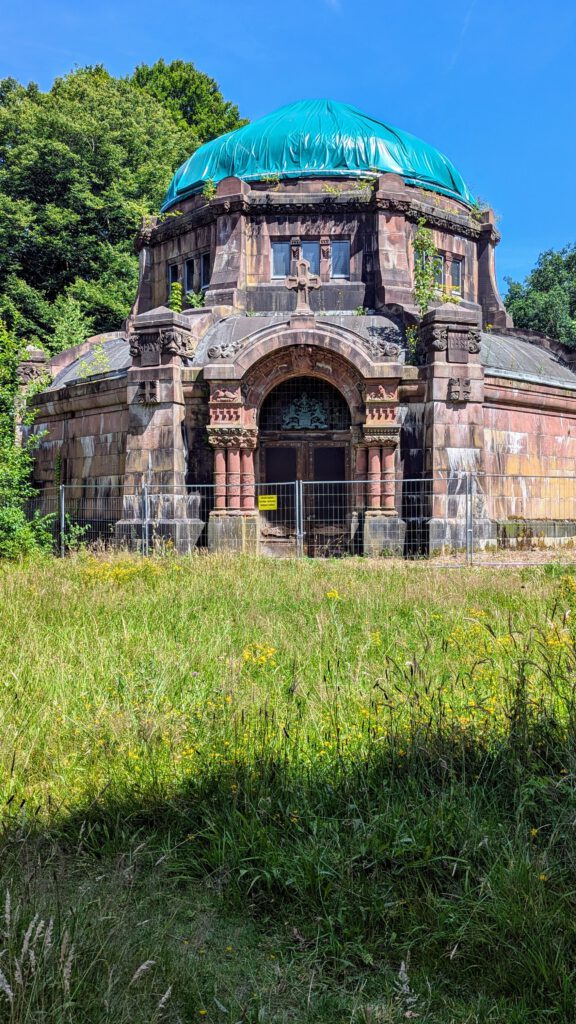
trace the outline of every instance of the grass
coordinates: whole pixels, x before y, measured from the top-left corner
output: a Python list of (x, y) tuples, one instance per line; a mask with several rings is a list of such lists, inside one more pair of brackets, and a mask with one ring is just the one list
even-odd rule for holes
[(142, 1022), (389, 1024), (412, 1019), (428, 1024), (520, 1024), (572, 1021), (576, 1002), (576, 802), (575, 627), (576, 577), (569, 568), (442, 570), (426, 564), (391, 568), (361, 561), (292, 562), (208, 557), (148, 560), (78, 556), (65, 561), (42, 560), (0, 565), (0, 890), (8, 901), (0, 918), (0, 1021), (132, 1024)]

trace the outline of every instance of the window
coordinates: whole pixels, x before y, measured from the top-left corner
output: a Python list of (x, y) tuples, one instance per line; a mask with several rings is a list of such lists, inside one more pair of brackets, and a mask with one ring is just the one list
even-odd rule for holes
[(210, 253), (207, 252), (200, 255), (200, 288), (203, 290), (208, 288), (210, 280)]
[(349, 279), (350, 275), (350, 242), (346, 240), (339, 240), (337, 241), (332, 241), (331, 250), (331, 278)]
[(435, 286), (440, 289), (442, 289), (444, 285), (444, 255), (438, 254), (433, 258), (434, 270), (434, 276)]
[(168, 288), (168, 299), (170, 299), (171, 288), (172, 284), (179, 282), (179, 268), (178, 264), (172, 264), (168, 266), (167, 270), (168, 282), (167, 280)]
[(310, 263), (310, 272), (318, 275), (320, 272), (320, 243), (316, 241), (307, 241), (303, 240), (301, 246), (302, 258)]
[(462, 294), (462, 280), (463, 260), (459, 259), (454, 259), (451, 264), (451, 292), (458, 295)]
[(452, 258), (449, 262), (442, 253), (438, 253), (433, 259), (434, 271), (434, 283), (436, 288), (440, 290), (449, 291), (457, 296), (462, 294), (464, 260), (461, 258)]
[(272, 278), (285, 278), (290, 274), (291, 252), (291, 247), (289, 242), (274, 242), (272, 245)]
[(185, 268), (185, 293), (194, 291), (194, 266), (195, 262), (192, 258), (186, 261)]

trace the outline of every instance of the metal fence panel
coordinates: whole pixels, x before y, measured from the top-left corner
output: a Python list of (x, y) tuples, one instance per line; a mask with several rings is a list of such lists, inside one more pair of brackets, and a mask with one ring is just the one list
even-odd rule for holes
[(206, 547), (242, 550), (246, 534), (239, 527), (240, 520), (249, 525), (261, 553), (276, 556), (340, 557), (353, 556), (412, 559), (433, 558), (438, 565), (456, 566), (469, 564), (524, 565), (553, 561), (576, 562), (576, 477), (507, 476), (457, 472), (430, 478), (372, 480), (296, 481), (242, 484), (196, 484), (171, 490), (145, 486), (132, 492), (119, 482), (43, 489), (27, 503), (27, 515), (42, 521), (45, 531), (52, 536), (55, 550), (62, 554), (80, 547), (135, 550), (147, 554), (173, 546)]

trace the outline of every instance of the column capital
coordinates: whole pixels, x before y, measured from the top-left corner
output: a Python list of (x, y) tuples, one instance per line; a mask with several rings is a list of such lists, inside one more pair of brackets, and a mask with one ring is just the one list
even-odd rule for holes
[(399, 442), (400, 432), (400, 427), (396, 426), (380, 427), (374, 428), (364, 427), (362, 443), (369, 447), (375, 447), (396, 448)]
[(420, 346), (424, 353), (427, 362), (436, 364), (439, 360), (451, 363), (478, 363), (481, 343), (480, 316), (478, 312), (449, 304), (445, 304), (425, 312), (420, 327)]
[(207, 430), (209, 444), (215, 448), (253, 449), (257, 446), (258, 429), (255, 427), (233, 426), (218, 426), (208, 425)]

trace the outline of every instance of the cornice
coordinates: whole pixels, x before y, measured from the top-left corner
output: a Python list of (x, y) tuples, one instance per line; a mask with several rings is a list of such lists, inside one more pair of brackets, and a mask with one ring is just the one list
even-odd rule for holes
[(495, 245), (500, 236), (492, 224), (481, 224), (464, 214), (455, 214), (402, 192), (344, 192), (336, 194), (326, 193), (264, 193), (255, 191), (250, 193), (216, 198), (197, 208), (147, 227), (138, 237), (137, 246), (158, 244), (166, 239), (179, 236), (191, 230), (211, 224), (221, 216), (238, 213), (245, 216), (261, 217), (291, 214), (295, 216), (352, 213), (373, 213), (384, 211), (402, 215), (409, 221), (416, 223), (423, 217), (430, 227), (475, 240), (487, 235)]

